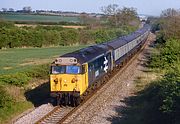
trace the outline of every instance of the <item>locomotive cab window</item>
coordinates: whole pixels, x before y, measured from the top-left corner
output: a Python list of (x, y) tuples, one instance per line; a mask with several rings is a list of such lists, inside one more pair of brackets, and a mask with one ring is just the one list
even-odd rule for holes
[(79, 74), (80, 72), (80, 66), (68, 65), (70, 66), (66, 66), (66, 73), (69, 74)]
[(65, 73), (65, 66), (52, 66), (51, 69), (52, 69), (51, 72), (53, 74), (60, 74)]
[(69, 65), (67, 66), (52, 66), (51, 69), (51, 73), (54, 74), (80, 74), (81, 72), (81, 66)]

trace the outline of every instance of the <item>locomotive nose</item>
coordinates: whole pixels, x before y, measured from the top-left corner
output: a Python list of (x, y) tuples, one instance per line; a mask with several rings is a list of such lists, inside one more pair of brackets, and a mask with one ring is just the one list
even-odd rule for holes
[(80, 79), (78, 78), (81, 78), (76, 75), (72, 75), (64, 74), (62, 75), (57, 75), (59, 76), (55, 75), (57, 76), (51, 76), (51, 91), (61, 91), (59, 92), (64, 91), (74, 91), (76, 88), (76, 91), (79, 90), (79, 83)]

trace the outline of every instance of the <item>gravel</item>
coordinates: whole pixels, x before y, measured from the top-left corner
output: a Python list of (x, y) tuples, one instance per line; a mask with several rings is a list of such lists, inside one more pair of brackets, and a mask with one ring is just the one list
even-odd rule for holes
[(14, 122), (12, 123), (17, 124), (33, 124), (48, 113), (48, 112), (52, 111), (54, 107), (50, 104), (44, 104), (40, 106), (35, 109), (29, 113), (18, 119)]

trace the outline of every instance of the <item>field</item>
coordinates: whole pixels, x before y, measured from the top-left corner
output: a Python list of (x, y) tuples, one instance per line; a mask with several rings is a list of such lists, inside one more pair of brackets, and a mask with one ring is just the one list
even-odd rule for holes
[(38, 15), (22, 14), (4, 14), (0, 13), (0, 19), (4, 20), (13, 21), (25, 21), (40, 22), (63, 22), (61, 21), (66, 22), (80, 22), (80, 19), (77, 17), (67, 17), (52, 15), (54, 16), (48, 15)]
[(59, 47), (41, 48), (22, 48), (8, 49), (0, 50), (0, 74), (6, 74), (23, 71), (23, 70), (28, 69), (34, 65), (38, 65), (42, 64), (51, 63), (54, 59), (60, 55), (85, 47), (86, 46), (68, 46), (64, 47), (63, 46)]
[[(60, 26), (64, 28), (69, 28), (78, 29), (82, 29), (87, 27), (85, 26), (81, 26), (67, 25), (69, 26), (65, 25), (41, 25), (42, 26)], [(13, 24), (18, 27), (22, 27), (26, 26), (27, 27), (31, 27), (36, 28), (34, 27), (40, 26), (36, 24)]]

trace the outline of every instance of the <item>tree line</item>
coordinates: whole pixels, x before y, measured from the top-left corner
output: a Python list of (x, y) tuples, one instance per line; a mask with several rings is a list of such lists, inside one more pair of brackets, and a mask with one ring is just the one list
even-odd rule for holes
[(11, 22), (0, 22), (0, 48), (5, 48), (26, 47), (33, 47), (54, 46), (59, 46), (59, 45), (63, 46), (81, 44), (90, 44), (101, 43), (126, 34), (135, 30), (135, 28), (126, 26), (122, 28), (108, 28), (88, 29), (73, 29), (63, 28), (59, 26), (38, 26), (34, 28), (32, 27), (17, 27)]

